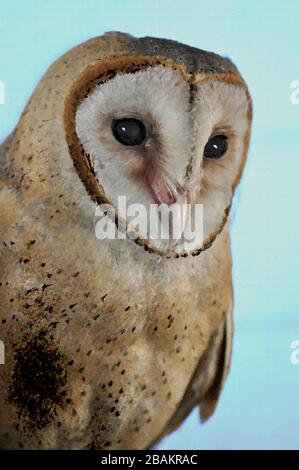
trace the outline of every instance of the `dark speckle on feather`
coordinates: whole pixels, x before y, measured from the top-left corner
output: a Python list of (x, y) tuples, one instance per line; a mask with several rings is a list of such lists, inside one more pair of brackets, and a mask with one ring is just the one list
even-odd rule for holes
[(59, 349), (52, 338), (47, 338), (47, 333), (45, 329), (41, 329), (33, 334), (26, 334), (16, 346), (14, 356), (14, 367), (12, 375), (12, 379), (9, 391), (9, 401), (15, 405), (17, 409), (18, 417), (22, 422), (27, 431), (32, 432), (38, 429), (42, 429), (52, 421), (56, 414), (58, 408), (63, 408), (65, 404), (65, 392), (67, 380), (67, 376), (65, 366), (65, 356)]

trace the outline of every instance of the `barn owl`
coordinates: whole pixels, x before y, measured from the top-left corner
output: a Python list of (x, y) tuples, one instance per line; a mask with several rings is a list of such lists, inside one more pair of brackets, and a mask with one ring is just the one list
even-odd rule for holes
[[(5, 346), (5, 364), (0, 366), (0, 447), (7, 449), (148, 449), (178, 427), (194, 407), (199, 407), (201, 420), (206, 421), (214, 411), (229, 369), (233, 333), (232, 318), (233, 300), (229, 230), (229, 214), (235, 189), (240, 181), (249, 145), (252, 107), (248, 89), (236, 67), (229, 59), (173, 41), (148, 37), (138, 38), (123, 33), (109, 33), (83, 43), (66, 53), (51, 66), (35, 90), (15, 129), (2, 145), (0, 152), (0, 278), (0, 338)], [(199, 204), (203, 209), (201, 234), (188, 243), (182, 238), (157, 239), (117, 214), (118, 197), (125, 197), (128, 204), (166, 208), (183, 202), (192, 207)], [(97, 209), (103, 204), (114, 208), (117, 215), (105, 214), (112, 224), (126, 232), (122, 239), (96, 237)], [(134, 237), (124, 230), (129, 226)]]

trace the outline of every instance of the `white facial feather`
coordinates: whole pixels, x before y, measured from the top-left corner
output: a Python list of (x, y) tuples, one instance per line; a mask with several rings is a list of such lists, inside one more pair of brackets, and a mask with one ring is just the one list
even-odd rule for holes
[[(198, 131), (196, 138), (196, 157), (194, 161), (191, 185), (197, 188), (196, 201), (203, 203), (204, 217), (204, 239), (215, 230), (215, 224), (223, 219), (225, 209), (230, 206), (233, 192), (233, 184), (239, 172), (245, 149), (245, 136), (249, 126), (248, 108), (249, 106), (248, 99), (243, 89), (235, 85), (219, 81), (208, 81), (198, 85), (194, 101), (193, 112)], [(228, 149), (225, 155), (219, 159), (203, 160), (204, 148), (211, 134), (223, 134), (228, 135)]]
[(119, 74), (114, 78), (99, 86), (82, 102), (77, 111), (76, 118), (76, 132), (85, 149), (89, 153), (96, 173), (99, 180), (103, 185), (106, 195), (114, 203), (119, 195), (126, 195), (129, 203), (142, 203), (146, 205), (154, 202), (151, 194), (142, 183), (136, 179), (132, 183), (132, 177), (129, 170), (137, 161), (136, 151), (125, 147), (114, 139), (111, 130), (111, 119), (133, 116), (153, 125), (155, 131), (158, 135), (162, 152), (161, 158), (164, 162), (165, 169), (170, 175), (174, 175), (179, 183), (183, 184), (187, 166), (191, 157), (190, 152), (191, 127), (189, 113), (189, 86), (177, 71), (161, 66), (156, 66), (131, 74)]
[[(214, 80), (199, 82), (190, 104), (190, 86), (177, 71), (158, 65), (133, 73), (119, 73), (112, 79), (96, 87), (78, 107), (76, 115), (76, 132), (85, 150), (89, 154), (98, 180), (112, 204), (117, 204), (118, 196), (126, 196), (128, 205), (136, 203), (143, 204), (148, 215), (150, 204), (155, 203), (151, 191), (142, 179), (134, 178), (131, 171), (143, 155), (138, 155), (138, 149), (126, 147), (116, 141), (111, 130), (112, 118), (135, 117), (153, 126), (154, 134), (158, 135), (159, 145), (152, 149), (153, 158), (160, 158), (167, 174), (190, 192), (191, 202), (203, 204), (203, 240), (199, 236), (192, 243), (185, 246), (183, 242), (175, 248), (179, 251), (198, 249), (225, 218), (225, 211), (231, 203), (233, 184), (238, 174), (244, 153), (245, 135), (249, 125), (247, 97), (243, 89), (236, 85)], [(225, 155), (219, 160), (203, 160), (204, 148), (212, 134), (225, 133), (229, 139), (229, 147)], [(156, 247), (162, 250), (166, 243), (160, 240), (154, 243)], [(190, 161), (192, 166), (190, 177), (186, 179), (186, 169)]]

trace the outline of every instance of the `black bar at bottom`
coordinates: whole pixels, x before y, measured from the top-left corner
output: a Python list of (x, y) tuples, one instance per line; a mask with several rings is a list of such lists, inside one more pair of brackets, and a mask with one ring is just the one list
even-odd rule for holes
[(299, 451), (281, 451), (283, 450), (271, 451), (267, 450), (263, 451), (203, 451), (205, 450), (171, 451), (154, 450), (146, 451), (75, 451), (26, 451), (22, 450), (12, 451), (0, 451), (1, 468), (4, 463), (21, 465), (30, 464), (31, 467), (36, 464), (40, 466), (53, 468), (54, 464), (65, 464), (74, 467), (80, 466), (83, 470), (91, 468), (110, 468), (115, 465), (120, 465), (126, 468), (138, 468), (145, 465), (186, 465), (195, 466), (207, 463), (216, 463), (221, 464), (226, 463), (233, 464), (257, 462), (261, 463), (265, 463), (274, 458), (276, 462), (284, 463), (289, 459), (292, 461), (299, 461)]

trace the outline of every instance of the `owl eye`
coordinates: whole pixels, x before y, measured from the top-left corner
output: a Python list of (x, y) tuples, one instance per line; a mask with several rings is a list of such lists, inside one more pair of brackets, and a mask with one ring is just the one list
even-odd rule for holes
[(135, 118), (122, 118), (120, 119), (113, 119), (111, 125), (113, 135), (117, 141), (126, 146), (136, 146), (140, 145), (145, 141), (147, 134), (146, 128), (143, 122)]
[(222, 157), (226, 152), (228, 147), (228, 139), (226, 135), (220, 134), (219, 135), (215, 135), (211, 137), (205, 146), (204, 151), (204, 158), (213, 159), (218, 159)]

